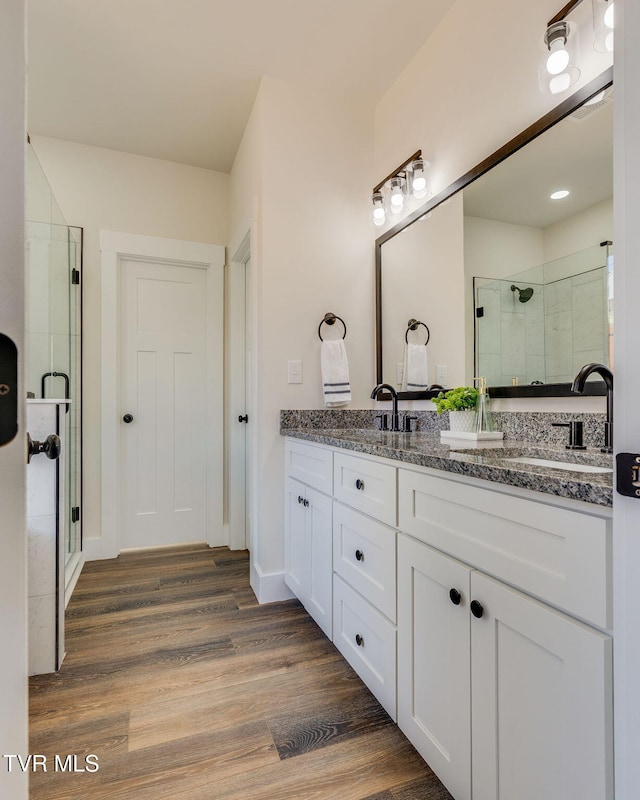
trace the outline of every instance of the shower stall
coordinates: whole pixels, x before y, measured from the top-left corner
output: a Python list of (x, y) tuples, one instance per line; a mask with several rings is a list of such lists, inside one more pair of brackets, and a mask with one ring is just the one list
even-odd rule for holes
[(38, 399), (52, 398), (68, 400), (64, 416), (65, 442), (64, 475), (61, 481), (63, 513), (59, 514), (62, 529), (58, 531), (59, 547), (64, 547), (64, 588), (66, 600), (82, 565), (82, 263), (82, 229), (68, 225), (57, 203), (33, 149), (29, 144), (27, 166), (27, 269), (25, 382), (28, 398)]

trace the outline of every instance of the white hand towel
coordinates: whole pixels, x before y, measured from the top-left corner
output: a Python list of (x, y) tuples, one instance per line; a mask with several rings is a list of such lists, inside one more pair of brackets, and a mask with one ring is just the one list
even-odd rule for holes
[(345, 345), (343, 339), (337, 340), (324, 340), (321, 345), (321, 372), (325, 405), (330, 408), (348, 404), (351, 400), (348, 363)]
[(403, 390), (408, 391), (418, 391), (425, 390), (428, 385), (428, 371), (427, 350), (426, 345), (407, 343), (405, 349), (405, 354), (403, 376)]

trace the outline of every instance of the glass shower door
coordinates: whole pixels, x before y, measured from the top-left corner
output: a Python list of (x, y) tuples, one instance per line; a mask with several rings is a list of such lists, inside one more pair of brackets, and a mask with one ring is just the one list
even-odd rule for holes
[(81, 506), (82, 477), (81, 462), (81, 241), (82, 230), (62, 223), (28, 221), (27, 226), (27, 240), (29, 285), (27, 309), (27, 389), (34, 398), (68, 399), (64, 421), (64, 508), (59, 518), (64, 528), (60, 530), (60, 541), (65, 543), (65, 587), (68, 586), (75, 571), (80, 564), (82, 547)]

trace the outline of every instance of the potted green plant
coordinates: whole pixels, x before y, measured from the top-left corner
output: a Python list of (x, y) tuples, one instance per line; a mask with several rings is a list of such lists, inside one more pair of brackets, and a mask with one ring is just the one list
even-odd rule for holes
[(432, 401), (436, 406), (436, 411), (439, 415), (445, 412), (449, 412), (449, 425), (451, 431), (466, 432), (473, 432), (475, 428), (475, 410), (479, 393), (475, 387), (461, 386), (438, 394)]

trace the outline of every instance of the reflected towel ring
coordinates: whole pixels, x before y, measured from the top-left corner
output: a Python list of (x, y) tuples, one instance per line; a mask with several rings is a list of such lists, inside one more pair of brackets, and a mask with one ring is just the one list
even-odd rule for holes
[(419, 326), (423, 326), (426, 330), (427, 336), (426, 340), (424, 344), (426, 346), (430, 339), (430, 333), (429, 329), (426, 324), (422, 322), (415, 319), (410, 319), (407, 324), (408, 325), (407, 329), (405, 333), (405, 341), (408, 345), (408, 334), (410, 330), (415, 331)]
[(344, 328), (344, 331), (342, 339), (345, 339), (347, 330), (346, 325), (343, 319), (336, 315), (328, 311), (323, 318), (318, 328), (318, 335), (321, 341), (324, 341), (321, 332), (321, 328), (323, 324), (331, 325), (335, 324), (336, 320), (339, 320), (342, 324)]

